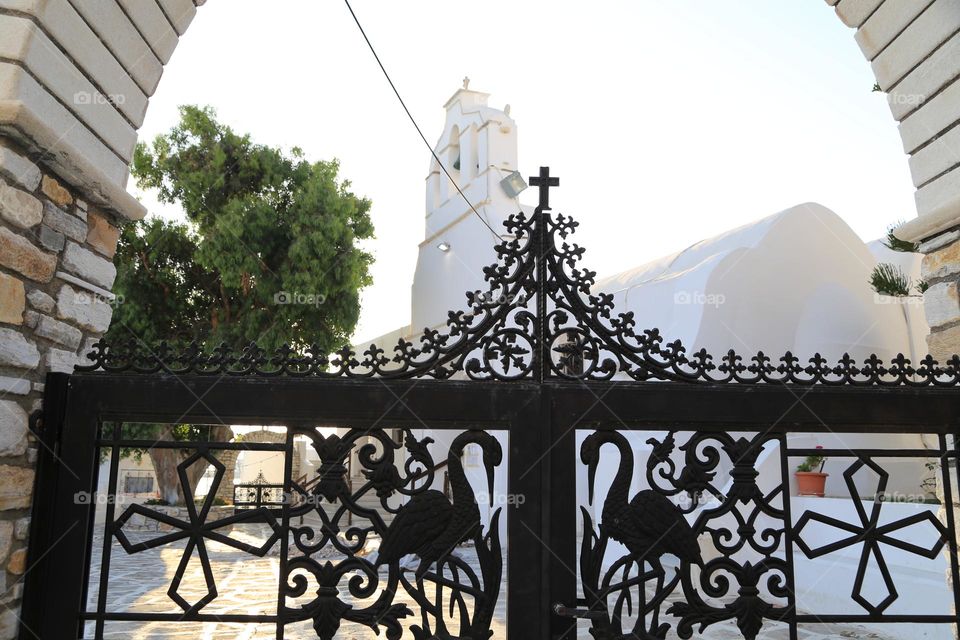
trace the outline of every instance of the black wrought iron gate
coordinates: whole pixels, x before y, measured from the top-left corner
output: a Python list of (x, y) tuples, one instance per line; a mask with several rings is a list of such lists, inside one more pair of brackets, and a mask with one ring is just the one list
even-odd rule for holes
[[(960, 361), (826, 362), (819, 355), (802, 362), (789, 353), (782, 357), (692, 354), (653, 331), (635, 332), (632, 315), (615, 313), (610, 295), (592, 294), (593, 273), (578, 266), (583, 250), (566, 241), (576, 222), (548, 215), (547, 189), (556, 184), (545, 169), (530, 182), (542, 190), (536, 215), (511, 217), (497, 263), (486, 270), (490, 290), (469, 294), (470, 312), (451, 313), (446, 334), (427, 329), (417, 345), (402, 340), (389, 355), (377, 347), (327, 356), (316, 349), (217, 351), (98, 344), (85, 371), (48, 380), (21, 638), (166, 637), (164, 629), (200, 634), (206, 623), (256, 629), (251, 637), (571, 638), (688, 638), (720, 630), (728, 636), (797, 638), (809, 629), (835, 635), (838, 623), (875, 632), (884, 625), (920, 624), (953, 635), (960, 601), (955, 510)], [(229, 451), (270, 452), (282, 461), (283, 505), (237, 511), (217, 503)], [(116, 481), (131, 452), (175, 451), (182, 507), (125, 500)], [(792, 471), (808, 457), (827, 457), (843, 501), (797, 497)], [(239, 441), (225, 425), (256, 425), (284, 435), (278, 443)], [(842, 604), (811, 598), (809, 586), (826, 576), (850, 594)], [(940, 595), (916, 597), (932, 583), (915, 578), (922, 569), (943, 575)], [(313, 452), (309, 473), (293, 474), (298, 441)], [(944, 508), (913, 501), (902, 490), (916, 480), (918, 494), (937, 497)], [(349, 482), (346, 460), (353, 455), (363, 480)]]

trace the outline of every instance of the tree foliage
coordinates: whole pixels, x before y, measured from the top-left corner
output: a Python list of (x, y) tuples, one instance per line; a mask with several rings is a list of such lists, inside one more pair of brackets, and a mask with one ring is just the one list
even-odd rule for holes
[[(298, 148), (289, 152), (259, 144), (218, 122), (213, 109), (183, 106), (179, 124), (147, 145), (138, 144), (131, 171), (139, 187), (155, 190), (161, 202), (180, 204), (186, 216), (185, 224), (154, 217), (124, 228), (115, 259), (118, 272), (114, 288), (119, 300), (107, 338), (113, 340), (134, 339), (150, 347), (164, 340), (181, 344), (194, 341), (209, 349), (223, 342), (239, 347), (253, 340), (269, 350), (286, 343), (297, 349), (311, 344), (331, 352), (347, 343), (360, 316), (359, 290), (371, 283), (369, 268), (373, 258), (359, 244), (373, 236), (369, 201), (350, 192), (350, 182), (338, 178), (338, 161), (308, 162)], [(233, 436), (228, 425), (125, 425), (125, 433), (139, 437), (189, 441), (228, 440)], [(176, 467), (188, 452), (150, 448), (163, 499), (180, 502)], [(187, 471), (193, 487), (207, 465), (197, 464)]]
[(209, 345), (225, 342), (238, 346), (253, 339), (269, 350), (287, 342), (296, 348), (313, 343), (330, 352), (347, 343), (360, 315), (359, 290), (372, 282), (368, 270), (373, 258), (357, 244), (374, 236), (368, 201), (351, 193), (349, 181), (339, 180), (337, 161), (308, 162), (298, 148), (289, 152), (252, 142), (249, 135), (239, 135), (217, 121), (211, 108), (181, 107), (181, 122), (168, 133), (157, 137), (151, 146), (137, 146), (132, 171), (139, 187), (155, 189), (161, 202), (180, 204), (186, 214), (187, 224), (170, 223), (156, 218), (125, 229), (117, 255), (118, 273), (115, 289), (125, 302), (117, 308), (112, 332), (128, 338), (130, 333), (151, 344), (161, 339), (194, 339)]

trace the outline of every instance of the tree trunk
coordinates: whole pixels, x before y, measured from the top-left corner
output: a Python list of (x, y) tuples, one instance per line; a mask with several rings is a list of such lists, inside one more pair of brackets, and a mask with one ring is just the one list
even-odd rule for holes
[[(187, 448), (182, 449), (166, 448), (150, 448), (149, 453), (154, 469), (161, 499), (172, 505), (185, 505), (186, 501), (183, 495), (177, 467), (194, 451)], [(201, 459), (195, 462), (185, 469), (186, 476), (192, 491), (196, 492), (197, 484), (209, 467), (207, 462)], [(210, 442), (226, 442), (233, 438), (231, 428), (221, 425), (210, 427)], [(168, 425), (159, 425), (158, 440), (165, 441), (175, 440), (171, 429)], [(188, 448), (191, 443), (183, 442)], [(190, 496), (191, 501), (197, 496)]]

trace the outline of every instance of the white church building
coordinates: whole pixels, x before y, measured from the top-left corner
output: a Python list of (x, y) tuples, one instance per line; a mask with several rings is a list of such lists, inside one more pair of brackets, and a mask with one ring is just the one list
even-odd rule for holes
[[(657, 327), (668, 342), (679, 338), (691, 351), (703, 348), (718, 357), (733, 348), (739, 353), (763, 352), (776, 359), (788, 350), (805, 359), (818, 352), (831, 361), (847, 353), (859, 362), (873, 354), (887, 361), (901, 353), (915, 361), (925, 356), (927, 327), (920, 297), (897, 298), (877, 295), (870, 286), (870, 274), (879, 262), (896, 263), (914, 282), (920, 278), (920, 255), (892, 251), (879, 241), (864, 243), (839, 215), (820, 205), (808, 201), (623, 272), (599, 278), (594, 290), (613, 294), (617, 310), (634, 312), (638, 329)], [(411, 322), (371, 341), (379, 345), (394, 345), (400, 337), (415, 341), (425, 328), (445, 330), (448, 311), (466, 307), (465, 291), (485, 290), (481, 268), (496, 261), (495, 239), (486, 225), (500, 231), (504, 219), (520, 210), (530, 214), (534, 208), (507, 194), (500, 182), (518, 168), (518, 129), (508, 106), (499, 110), (488, 105), (488, 95), (465, 87), (456, 91), (444, 106), (447, 119), (434, 151), (464, 193), (462, 198), (433, 157), (425, 183), (425, 229), (412, 285)], [(859, 557), (854, 548), (826, 575), (798, 582), (817, 585), (813, 591), (798, 595), (798, 606), (829, 612), (834, 602), (848, 600)], [(804, 511), (806, 501), (816, 501), (816, 509), (842, 518), (854, 508), (841, 473), (851, 459), (827, 462), (826, 498), (799, 497), (791, 486), (795, 514)], [(925, 448), (922, 435), (886, 435), (796, 436), (790, 446)], [(909, 573), (910, 598), (942, 599), (945, 562), (934, 570), (920, 573), (911, 566), (910, 555), (891, 552), (887, 559), (891, 571)], [(891, 462), (891, 481), (886, 491), (911, 496), (923, 495), (922, 482), (930, 474), (921, 461)], [(637, 459), (633, 491), (646, 487), (644, 464), (651, 448), (644, 442), (654, 434), (631, 432), (630, 437)], [(597, 516), (617, 465), (616, 452), (602, 452), (611, 457), (599, 469), (593, 518)], [(434, 459), (444, 459), (453, 434), (421, 428), (416, 437), (432, 436)], [(936, 504), (908, 502), (887, 505), (889, 517), (902, 517), (919, 510), (937, 510)], [(779, 474), (779, 454), (775, 449), (759, 461), (760, 474)], [(865, 475), (856, 479), (860, 498), (872, 500), (876, 483)], [(475, 474), (477, 491), (486, 492), (480, 461), (467, 459), (466, 466)], [(496, 478), (496, 493), (506, 496), (506, 458)], [(577, 486), (579, 503), (587, 505), (585, 467)], [(798, 577), (806, 570), (802, 558), (797, 558)], [(588, 434), (578, 432), (578, 443)]]
[[(613, 294), (618, 311), (633, 311), (639, 328), (657, 327), (668, 340), (681, 339), (686, 346), (720, 355), (732, 347), (740, 352), (793, 353), (804, 356), (820, 353), (829, 360), (847, 353), (860, 360), (874, 353), (884, 360), (901, 353), (910, 358), (926, 355), (926, 326), (920, 297), (896, 298), (877, 295), (869, 285), (870, 273), (879, 262), (897, 263), (911, 279), (919, 279), (920, 255), (891, 251), (880, 240), (865, 244), (837, 214), (811, 201), (771, 215), (621, 273), (599, 278), (594, 290)], [(434, 151), (463, 192), (463, 198), (432, 157), (425, 185), (425, 229), (411, 289), (411, 322), (371, 341), (381, 346), (396, 344), (398, 338), (416, 339), (425, 328), (445, 329), (448, 311), (466, 308), (465, 292), (484, 288), (481, 268), (496, 261), (490, 227), (499, 231), (506, 217), (520, 210), (530, 214), (534, 208), (507, 194), (499, 182), (518, 168), (518, 126), (508, 111), (489, 107), (487, 94), (462, 87), (445, 103), (446, 123)]]

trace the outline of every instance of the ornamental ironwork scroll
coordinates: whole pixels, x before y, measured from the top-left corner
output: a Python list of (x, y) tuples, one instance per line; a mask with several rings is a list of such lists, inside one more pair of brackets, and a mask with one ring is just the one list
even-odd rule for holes
[(445, 331), (427, 328), (413, 341), (402, 337), (395, 346), (372, 344), (360, 353), (347, 345), (332, 355), (315, 345), (283, 346), (270, 353), (253, 342), (239, 349), (225, 343), (206, 353), (197, 343), (181, 347), (165, 343), (148, 347), (135, 340), (112, 344), (101, 339), (86, 356), (90, 363), (76, 366), (78, 371), (311, 377), (448, 378), (458, 374), (475, 380), (560, 379), (608, 380), (613, 378), (713, 383), (890, 386), (955, 386), (960, 384), (960, 355), (941, 363), (929, 355), (915, 364), (901, 354), (886, 363), (874, 355), (859, 363), (846, 354), (834, 363), (817, 354), (804, 359), (790, 352), (774, 358), (763, 352), (742, 354), (732, 350), (714, 356), (703, 349), (692, 351), (679, 341), (669, 341), (656, 328), (640, 329), (632, 312), (617, 311), (611, 294), (595, 291), (596, 273), (582, 265), (585, 249), (571, 241), (578, 223), (568, 216), (550, 214), (549, 189), (560, 183), (545, 167), (529, 182), (540, 189), (540, 204), (533, 215), (513, 214), (504, 221), (504, 239), (496, 245), (497, 262), (483, 269), (487, 289), (466, 293), (466, 310), (448, 312)]
[[(694, 434), (680, 447), (685, 453), (685, 464), (679, 472), (671, 455), (676, 445), (673, 432), (662, 441), (650, 438), (652, 449), (645, 471), (650, 488), (629, 496), (635, 457), (628, 441), (619, 431), (599, 431), (588, 436), (581, 446), (581, 459), (588, 468), (591, 502), (593, 497), (593, 481), (603, 444), (613, 444), (620, 455), (619, 469), (606, 496), (599, 526), (595, 526), (588, 510), (582, 507), (584, 533), (581, 550), (581, 581), (589, 607), (605, 614), (594, 620), (592, 634), (598, 639), (629, 638), (665, 638), (672, 625), (665, 617), (675, 617), (676, 633), (685, 639), (723, 620), (735, 620), (744, 638), (754, 640), (765, 618), (787, 618), (791, 609), (763, 600), (758, 584), (762, 581), (775, 599), (787, 598), (787, 561), (776, 555), (784, 535), (783, 485), (764, 495), (756, 484), (755, 462), (765, 443), (777, 437), (735, 438), (728, 434)], [(722, 457), (730, 461), (732, 482), (725, 492), (714, 482)], [(610, 539), (625, 545), (628, 553), (607, 567), (603, 559)], [(717, 557), (703, 559), (700, 538), (708, 535)], [(665, 554), (679, 559), (679, 566), (672, 573), (665, 568), (661, 559)], [(634, 628), (623, 630), (623, 619), (636, 613)], [(677, 505), (671, 498), (684, 494), (687, 506)], [(757, 559), (743, 561), (743, 551)], [(686, 517), (698, 511), (692, 525)], [(608, 600), (615, 596), (615, 602), (608, 610)], [(650, 594), (646, 585), (655, 585)]]
[[(324, 436), (313, 429), (295, 431), (308, 437), (321, 462), (316, 483), (309, 489), (294, 483), (291, 519), (308, 514), (320, 517), (321, 525), (291, 525), (292, 542), (282, 571), (281, 590), (286, 602), (280, 616), (287, 622), (310, 619), (320, 639), (332, 639), (344, 620), (361, 624), (379, 634), (381, 626), (391, 640), (402, 636), (402, 619), (416, 615), (406, 603), (397, 601), (397, 592), (403, 592), (418, 606), (420, 619), (409, 626), (415, 640), (437, 637), (489, 637), (502, 577), (502, 550), (499, 535), (500, 509), (495, 510), (486, 528), (482, 524), (476, 497), (467, 479), (461, 459), (467, 444), (474, 443), (481, 448), (492, 495), (493, 472), (503, 459), (498, 439), (483, 431), (464, 431), (453, 440), (446, 459), (453, 498), (432, 488), (436, 466), (428, 448), (431, 438), (418, 440), (406, 429), (404, 445), (396, 444), (383, 430), (354, 429), (344, 436)], [(357, 458), (367, 481), (351, 492), (346, 481), (346, 460), (360, 439), (375, 439), (359, 446)], [(388, 527), (379, 512), (359, 505), (360, 497), (371, 492), (376, 495), (383, 510), (395, 516)], [(464, 542), (473, 542), (480, 573), (455, 551)], [(375, 562), (361, 556), (367, 542), (374, 537), (382, 539)], [(331, 547), (344, 556), (337, 562), (319, 558), (318, 554)], [(419, 558), (417, 569), (401, 566), (401, 561), (411, 553)], [(396, 466), (395, 452), (405, 445), (408, 455), (401, 468)], [(401, 506), (391, 506), (387, 499), (398, 493), (406, 498)], [(349, 604), (340, 597), (344, 588), (354, 602)], [(326, 504), (334, 506), (332, 514), (322, 507)], [(344, 524), (349, 513), (354, 524)]]
[[(489, 638), (503, 578), (503, 546), (500, 537), (501, 510), (492, 508), (494, 471), (502, 462), (502, 448), (496, 437), (480, 429), (461, 432), (453, 439), (444, 463), (436, 464), (429, 449), (432, 438), (417, 439), (409, 429), (403, 429), (403, 443), (395, 442), (384, 429), (351, 429), (342, 435), (325, 435), (314, 428), (296, 427), (288, 437), (304, 436), (321, 461), (317, 473), (300, 480), (286, 478), (291, 491), (282, 498), (283, 509), (252, 507), (220, 519), (209, 517), (226, 468), (210, 451), (196, 451), (177, 466), (183, 495), (195, 495), (186, 470), (195, 463), (209, 464), (214, 470), (211, 486), (199, 505), (187, 500), (188, 521), (139, 503), (128, 506), (107, 529), (128, 555), (187, 541), (166, 594), (182, 611), (181, 621), (195, 620), (220, 595), (206, 544), (212, 541), (257, 557), (279, 553), (279, 604), (276, 616), (240, 616), (246, 621), (275, 623), (279, 627), (307, 621), (321, 640), (333, 639), (344, 623), (353, 623), (394, 640), (408, 632), (415, 640), (434, 638)], [(461, 458), (470, 443), (479, 448), (488, 481), (487, 494), (491, 500), (491, 517), (482, 519), (477, 497), (467, 478)], [(201, 598), (189, 601), (179, 593), (192, 557), (197, 556), (206, 590)], [(260, 545), (235, 540), (233, 526), (254, 523), (266, 525), (271, 533)], [(135, 515), (141, 522), (152, 520), (160, 524), (158, 535), (134, 536), (126, 530)], [(354, 450), (365, 481), (355, 487), (347, 479), (347, 459)], [(448, 475), (451, 496), (432, 488), (442, 467)], [(367, 495), (377, 497), (376, 509), (361, 501)], [(150, 614), (136, 614), (132, 619), (151, 620)], [(401, 495), (400, 504), (392, 505), (388, 499)], [(393, 515), (389, 525), (385, 522), (384, 512)], [(415, 567), (404, 559), (417, 558)]]
[[(734, 626), (745, 640), (755, 640), (770, 623), (820, 622), (830, 614), (799, 611), (794, 586), (796, 557), (815, 559), (859, 546), (859, 559), (849, 587), (851, 604), (863, 612), (842, 615), (845, 619), (878, 622), (912, 620), (929, 622), (931, 616), (908, 610), (919, 605), (913, 601), (891, 618), (886, 615), (906, 585), (897, 585), (884, 557), (884, 549), (896, 549), (918, 559), (937, 560), (950, 538), (949, 529), (928, 509), (918, 508), (897, 519), (881, 518), (890, 474), (882, 462), (897, 457), (898, 451), (823, 450), (824, 455), (853, 458), (842, 473), (850, 498), (847, 520), (809, 508), (792, 517), (786, 462), (797, 451), (787, 448), (787, 435), (758, 433), (741, 436), (720, 432), (692, 432), (678, 445), (676, 432), (646, 440), (645, 489), (630, 493), (634, 476), (634, 449), (621, 431), (591, 432), (581, 443), (580, 458), (587, 471), (588, 499), (596, 511), (580, 506), (584, 532), (580, 546), (579, 577), (593, 637), (600, 640), (691, 638), (722, 622)], [(594, 504), (594, 484), (603, 446), (618, 454), (619, 462), (602, 504)], [(874, 496), (867, 504), (853, 479), (859, 471), (869, 471), (877, 482), (865, 489)], [(775, 462), (776, 479), (759, 482), (761, 455)], [(942, 435), (939, 449), (926, 450), (927, 459), (945, 461), (951, 454)], [(832, 528), (838, 534), (826, 537), (808, 531), (816, 525)], [(868, 571), (875, 571), (873, 594), (865, 594)], [(612, 543), (619, 543), (626, 552), (612, 551)], [(939, 618), (954, 621), (949, 614)]]

